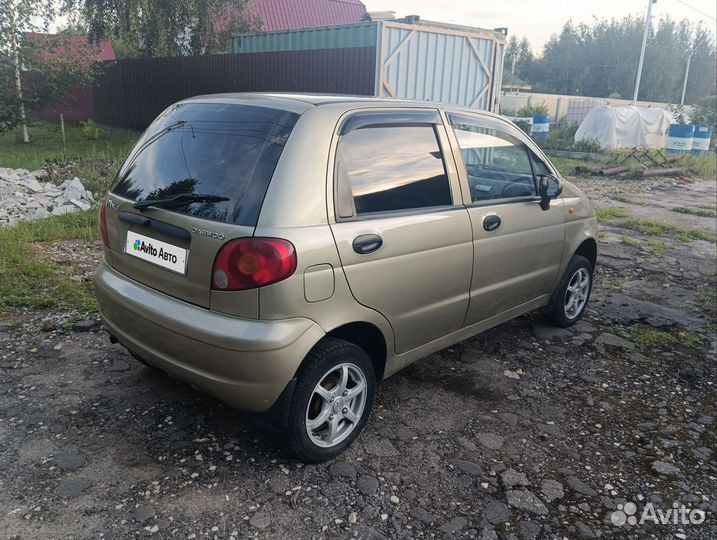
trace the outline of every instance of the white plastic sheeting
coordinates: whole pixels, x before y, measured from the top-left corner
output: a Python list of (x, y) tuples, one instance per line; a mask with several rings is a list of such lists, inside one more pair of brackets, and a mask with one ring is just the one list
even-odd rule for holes
[(591, 139), (596, 140), (605, 150), (614, 150), (622, 148), (638, 148), (661, 149), (666, 146), (667, 134), (671, 120), (671, 116), (667, 111), (658, 108), (622, 107), (613, 107), (606, 105), (593, 107), (580, 125), (575, 135), (575, 142)]

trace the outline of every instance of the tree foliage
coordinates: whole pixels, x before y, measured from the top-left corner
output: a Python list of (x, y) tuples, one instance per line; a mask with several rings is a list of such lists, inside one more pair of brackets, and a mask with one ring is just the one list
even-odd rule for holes
[(20, 103), (15, 89), (14, 78), (14, 66), (12, 60), (6, 56), (0, 56), (0, 133), (11, 129), (17, 125), (20, 121), (19, 107)]
[(90, 66), (80, 52), (72, 49), (62, 35), (52, 39), (29, 39), (30, 32), (46, 29), (55, 16), (53, 0), (0, 0), (0, 130), (6, 130), (18, 125), (22, 126), (23, 142), (29, 142), (26, 117), (26, 107), (38, 107), (51, 105), (61, 102), (70, 88), (84, 82)]
[(513, 72), (513, 68), (515, 68), (515, 75), (521, 78), (528, 75), (530, 68), (535, 62), (535, 58), (531, 49), (529, 41), (525, 37), (519, 41), (516, 35), (512, 35), (508, 40), (505, 51), (505, 71)]
[(514, 64), (518, 63), (517, 62), (518, 48), (518, 39), (516, 35), (511, 35), (508, 39), (506, 45), (504, 55), (504, 72), (512, 72)]
[(21, 102), (26, 109), (37, 110), (53, 107), (61, 104), (73, 89), (89, 84), (98, 69), (94, 63), (95, 47), (75, 42), (70, 35), (35, 35), (33, 39), (23, 34), (18, 45), (18, 56), (21, 65), (20, 72), (22, 99), (18, 95), (12, 58), (5, 55), (0, 56), (0, 132), (13, 128), (22, 122), (20, 107)]
[[(622, 19), (601, 20), (592, 25), (565, 23), (560, 33), (553, 35), (545, 46), (540, 58), (534, 58), (526, 41), (510, 40), (506, 52), (506, 69), (510, 69), (512, 58), (508, 54), (521, 47), (516, 65), (516, 76), (530, 82), (536, 90), (543, 92), (600, 97), (619, 95), (625, 99), (633, 94), (644, 21), (631, 15)], [(695, 25), (685, 20), (677, 22), (666, 16), (653, 25), (649, 34), (640, 88), (639, 99), (648, 101), (679, 102), (688, 55), (692, 55), (685, 102), (690, 103), (703, 96), (714, 94), (717, 75), (717, 63), (714, 33), (701, 24)]]
[[(39, 21), (46, 26), (52, 18), (52, 4), (47, 0), (0, 0), (0, 130), (7, 130), (19, 124), (23, 124), (23, 142), (29, 142), (26, 123), (26, 116), (22, 89), (21, 68), (22, 63), (21, 48), (23, 32), (36, 29)], [(46, 10), (43, 18), (43, 9)]]
[(251, 0), (65, 0), (65, 10), (78, 14), (77, 20), (94, 40), (111, 38), (118, 57), (145, 56), (171, 56), (194, 55), (229, 52), (230, 38), (237, 34), (261, 30), (261, 23), (257, 12), (250, 7)]
[(95, 64), (96, 46), (76, 39), (71, 34), (43, 35), (32, 37), (26, 36), (20, 48), (24, 66), (23, 76), (25, 91), (25, 104), (32, 109), (42, 109), (56, 106), (62, 103), (72, 89), (85, 86), (91, 83), (99, 67)]
[(717, 95), (708, 95), (699, 99), (694, 102), (694, 108), (691, 117), (691, 122), (696, 125), (705, 126), (711, 126), (717, 134)]

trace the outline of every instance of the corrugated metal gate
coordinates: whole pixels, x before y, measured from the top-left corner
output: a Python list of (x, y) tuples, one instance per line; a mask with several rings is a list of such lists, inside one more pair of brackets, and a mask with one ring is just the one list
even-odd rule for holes
[(98, 123), (143, 131), (162, 110), (176, 101), (201, 94), (262, 91), (315, 92), (372, 95), (374, 90), (375, 47), (350, 48), (216, 55), (188, 57), (129, 59), (103, 63), (100, 76), (96, 80), (93, 89), (94, 113), (93, 119)]

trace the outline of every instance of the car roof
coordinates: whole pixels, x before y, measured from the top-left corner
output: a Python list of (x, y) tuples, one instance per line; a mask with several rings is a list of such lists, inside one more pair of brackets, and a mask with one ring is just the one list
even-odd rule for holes
[(227, 103), (238, 102), (273, 108), (280, 108), (301, 114), (310, 108), (331, 104), (345, 104), (347, 108), (353, 105), (369, 104), (373, 106), (400, 107), (419, 107), (434, 106), (446, 110), (476, 113), (503, 119), (498, 115), (484, 110), (474, 109), (462, 106), (428, 101), (378, 97), (359, 95), (308, 93), (258, 92), (249, 93), (227, 93), (195, 96), (182, 101), (187, 102), (195, 101)]

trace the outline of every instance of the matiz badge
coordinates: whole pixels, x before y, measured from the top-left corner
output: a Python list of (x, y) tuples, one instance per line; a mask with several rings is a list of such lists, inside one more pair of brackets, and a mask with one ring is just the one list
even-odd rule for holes
[(192, 232), (203, 236), (219, 240), (223, 240), (226, 236), (224, 234), (196, 227), (192, 227)]

